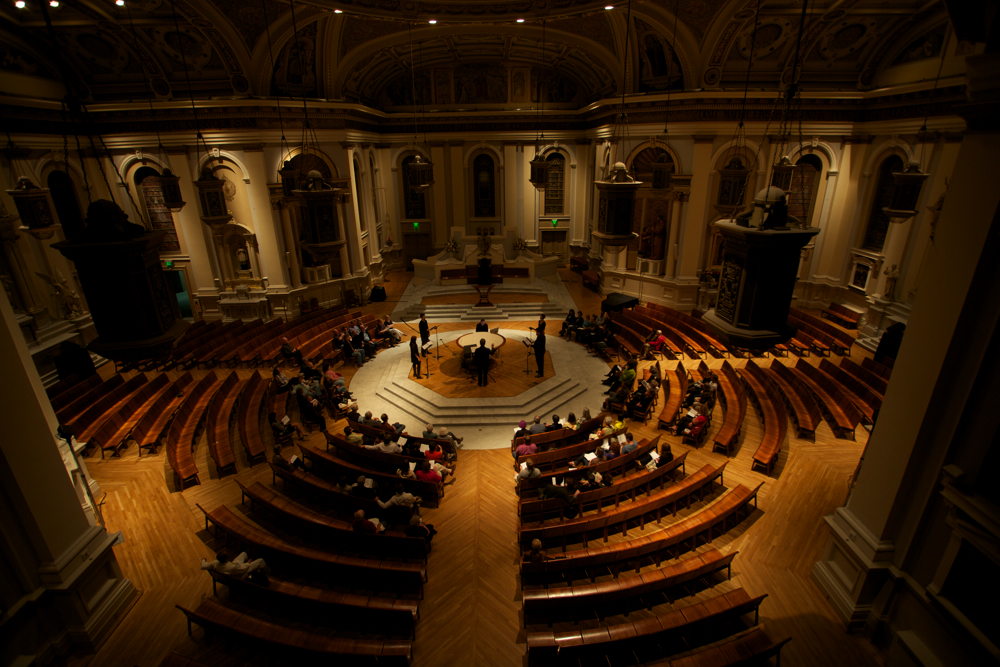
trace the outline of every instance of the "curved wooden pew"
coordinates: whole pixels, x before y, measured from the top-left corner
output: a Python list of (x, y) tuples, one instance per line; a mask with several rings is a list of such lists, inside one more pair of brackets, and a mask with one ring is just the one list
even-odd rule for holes
[[(576, 468), (566, 467), (544, 473), (534, 479), (523, 479), (517, 486), (518, 495), (522, 498), (530, 499), (536, 497), (540, 486), (551, 484), (553, 479), (558, 479), (560, 482), (582, 478), (589, 472), (593, 471), (610, 474), (617, 477), (627, 474), (631, 468), (639, 466), (637, 459), (653, 450), (657, 450), (660, 439), (660, 434), (651, 440), (645, 439), (638, 442), (635, 450), (624, 455), (620, 454), (611, 460), (593, 464), (585, 468)], [(616, 449), (613, 444), (612, 449)]]
[(855, 376), (843, 370), (824, 358), (819, 365), (819, 370), (840, 386), (841, 390), (869, 422), (873, 423), (875, 418), (882, 404), (882, 399)]
[(815, 431), (822, 419), (820, 408), (814, 396), (805, 386), (796, 374), (786, 365), (778, 361), (773, 361), (767, 371), (770, 378), (779, 389), (791, 411), (796, 424), (798, 437), (815, 439)]
[(780, 667), (780, 652), (782, 647), (791, 640), (790, 636), (777, 641), (770, 640), (761, 625), (748, 631), (721, 642), (693, 651), (688, 654), (669, 661), (669, 667), (725, 667), (754, 664), (770, 664), (766, 662), (772, 657), (777, 657), (777, 663)]
[(321, 501), (333, 506), (334, 510), (340, 514), (349, 516), (359, 509), (365, 510), (367, 516), (379, 518), (387, 516), (375, 500), (370, 500), (341, 492), (329, 481), (316, 475), (300, 470), (290, 470), (276, 467), (269, 462), (272, 473), (272, 485), (277, 486), (276, 479), (281, 478), (285, 485), (286, 494), (293, 488), (303, 491), (307, 497), (315, 501)]
[(238, 637), (243, 641), (251, 641), (256, 645), (263, 645), (279, 653), (285, 660), (291, 655), (321, 656), (326, 659), (334, 659), (349, 664), (394, 665), (408, 666), (412, 651), (410, 642), (406, 640), (380, 640), (344, 638), (315, 633), (274, 623), (228, 607), (212, 598), (206, 598), (195, 611), (176, 605), (186, 616), (190, 635), (192, 622), (206, 629)]
[(134, 427), (152, 406), (169, 387), (169, 379), (164, 373), (141, 386), (126, 403), (109, 415), (106, 421), (91, 437), (88, 444), (96, 444), (100, 447), (102, 459), (105, 452), (110, 451), (115, 458), (120, 455), (121, 450), (128, 446), (127, 439)]
[(739, 436), (746, 413), (747, 405), (747, 399), (746, 392), (735, 370), (728, 361), (723, 362), (721, 370), (718, 374), (718, 382), (721, 393), (723, 406), (725, 413), (723, 423), (715, 437), (713, 450), (723, 450), (727, 455), (731, 455), (732, 447)]
[(854, 432), (861, 419), (861, 414), (852, 401), (847, 398), (832, 379), (804, 360), (800, 359), (794, 368), (790, 369), (796, 376), (815, 396), (822, 409), (824, 410), (836, 437), (844, 437), (849, 433), (854, 440)]
[(727, 579), (731, 578), (731, 564), (738, 552), (734, 552), (724, 555), (714, 548), (663, 567), (639, 575), (624, 577), (597, 584), (591, 583), (567, 587), (530, 589), (522, 591), (525, 626), (534, 621), (547, 622), (550, 626), (554, 621), (571, 620), (596, 616), (601, 623), (606, 616), (635, 610), (645, 607), (651, 610), (652, 606), (646, 603), (647, 596), (654, 594), (666, 595), (672, 590), (702, 579), (711, 579), (711, 575), (722, 570), (727, 570)]
[[(531, 436), (531, 441), (538, 446), (544, 445), (547, 451), (552, 451), (579, 444), (587, 440), (590, 434), (601, 428), (604, 418), (612, 413), (602, 411), (599, 415), (580, 423), (577, 429), (564, 428), (559, 430), (541, 433)], [(512, 442), (512, 454), (516, 449), (516, 447), (523, 443), (523, 437), (517, 437)], [(528, 457), (522, 457), (515, 462), (515, 469), (519, 469), (520, 463), (524, 462)]]
[(562, 467), (578, 458), (585, 453), (592, 452), (607, 438), (609, 444), (617, 442), (617, 437), (626, 433), (627, 429), (623, 427), (606, 438), (594, 440), (587, 440), (589, 433), (576, 432), (582, 439), (576, 444), (520, 457), (515, 461), (515, 470), (519, 470), (521, 463), (525, 463), (529, 458), (534, 461), (536, 467), (543, 471), (558, 467)]
[(370, 470), (339, 459), (328, 453), (300, 443), (300, 448), (305, 458), (313, 463), (314, 470), (318, 471), (327, 470), (338, 476), (343, 475), (350, 480), (354, 480), (360, 475), (377, 480), (382, 488), (392, 489), (396, 483), (402, 483), (405, 490), (422, 498), (423, 507), (434, 508), (439, 506), (440, 500), (443, 496), (441, 485), (414, 479), (403, 479), (396, 475), (385, 474)]
[(196, 384), (170, 424), (167, 437), (167, 455), (168, 461), (182, 490), (187, 482), (192, 481), (198, 482), (198, 470), (193, 458), (193, 451), (197, 429), (208, 406), (221, 384), (212, 370)]
[(75, 375), (52, 386), (47, 391), (53, 411), (59, 414), (61, 410), (87, 393), (102, 384), (102, 380), (99, 374), (95, 373), (83, 379)]
[(334, 580), (353, 589), (357, 588), (397, 592), (406, 591), (422, 591), (422, 585), (426, 578), (426, 565), (422, 563), (411, 563), (378, 559), (368, 559), (331, 554), (323, 550), (291, 544), (246, 522), (223, 504), (209, 512), (197, 505), (205, 513), (206, 531), (210, 523), (217, 530), (226, 534), (228, 543), (230, 538), (265, 558), (271, 567), (287, 567), (299, 576), (316, 577), (327, 580)]
[(248, 461), (252, 467), (254, 460), (258, 458), (263, 459), (266, 453), (264, 441), (260, 429), (260, 413), (270, 381), (263, 378), (258, 371), (255, 371), (246, 383), (236, 416), (238, 430)]
[(86, 410), (75, 420), (71, 424), (78, 442), (85, 442), (89, 445), (89, 441), (92, 437), (105, 423), (109, 419), (139, 392), (147, 382), (146, 374), (138, 373), (137, 375), (122, 384), (110, 393), (106, 395)]
[(293, 523), (304, 528), (310, 536), (320, 537), (337, 551), (383, 557), (387, 556), (426, 561), (426, 541), (421, 538), (408, 537), (402, 531), (390, 531), (380, 534), (363, 533), (354, 531), (351, 523), (321, 514), (298, 503), (284, 495), (257, 482), (247, 486), (237, 480), (244, 502), (249, 498), (252, 512), (258, 505), (275, 515), (280, 516), (283, 522)]
[(61, 424), (69, 425), (77, 419), (90, 407), (125, 383), (124, 375), (117, 373), (108, 379), (94, 386), (56, 410), (56, 416)]
[[(679, 468), (685, 473), (685, 462), (688, 451), (684, 453), (652, 471), (646, 471), (605, 487), (581, 492), (575, 503), (579, 515), (591, 508), (601, 510), (604, 505), (614, 502), (616, 510), (624, 498), (636, 503), (637, 491), (642, 491), (648, 496), (653, 492), (653, 484), (662, 489), (666, 478)], [(564, 510), (573, 505), (568, 505), (560, 499), (548, 499), (542, 500), (529, 498), (518, 502), (518, 511), (522, 525), (537, 522), (542, 525), (546, 517), (558, 516), (560, 521), (564, 521)]]
[(675, 424), (686, 394), (688, 385), (688, 379), (686, 371), (680, 362), (674, 369), (664, 373), (664, 380), (669, 391), (664, 400), (664, 406), (658, 418), (658, 428), (663, 429), (671, 427)]
[[(739, 588), (710, 599), (644, 619), (590, 629), (555, 632), (528, 632), (527, 639), (529, 660), (535, 664), (576, 664), (580, 659), (607, 652), (634, 650), (641, 656), (644, 648), (652, 655), (669, 655), (689, 649), (688, 641), (693, 641), (706, 631), (715, 633), (740, 617), (753, 612), (755, 626), (759, 619), (759, 607), (767, 595), (751, 598), (744, 589)], [(655, 654), (652, 650), (652, 645), (656, 646)]]
[(858, 364), (852, 361), (848, 356), (841, 360), (840, 369), (853, 376), (881, 400), (884, 400), (884, 396), (887, 390), (888, 381), (877, 374)]
[(412, 457), (401, 454), (394, 454), (367, 449), (347, 441), (343, 436), (324, 433), (327, 445), (327, 452), (333, 446), (338, 458), (352, 463), (361, 467), (393, 475), (398, 470), (409, 470), (410, 463), (420, 464), (428, 459), (421, 457)]
[(521, 584), (544, 583), (562, 579), (570, 582), (585, 576), (596, 582), (597, 574), (606, 570), (611, 572), (617, 580), (620, 570), (634, 568), (637, 574), (644, 561), (651, 560), (658, 567), (665, 558), (677, 558), (686, 546), (694, 549), (700, 537), (706, 544), (714, 538), (715, 529), (721, 526), (721, 535), (737, 523), (748, 514), (747, 507), (752, 499), (755, 503), (758, 491), (763, 483), (753, 489), (740, 485), (706, 508), (664, 529), (617, 544), (566, 551), (563, 558), (553, 558), (540, 563), (521, 562)]
[(129, 437), (137, 443), (139, 457), (145, 447), (154, 451), (160, 443), (175, 412), (187, 397), (184, 393), (187, 387), (193, 383), (193, 379), (190, 373), (185, 373), (166, 388), (136, 424)]
[(294, 583), (269, 576), (269, 585), (265, 587), (244, 578), (209, 570), (213, 583), (213, 593), (217, 594), (217, 584), (223, 584), (239, 599), (259, 600), (270, 608), (289, 609), (292, 615), (308, 617), (312, 615), (322, 616), (323, 620), (336, 626), (355, 631), (367, 632), (376, 627), (388, 636), (415, 637), (415, 623), (419, 618), (418, 603), (414, 600), (346, 593)]
[(716, 478), (721, 485), (726, 462), (716, 467), (708, 464), (676, 484), (663, 488), (639, 502), (622, 505), (614, 509), (550, 525), (522, 526), (519, 530), (519, 542), (526, 547), (535, 539), (540, 539), (546, 545), (558, 540), (564, 550), (570, 539), (583, 541), (585, 548), (591, 535), (601, 535), (606, 544), (611, 529), (620, 526), (623, 535), (627, 535), (628, 521), (639, 521), (639, 529), (644, 530), (647, 515), (655, 514), (656, 523), (660, 523), (665, 510), (676, 516), (678, 504), (683, 501), (685, 507), (690, 507), (692, 496), (697, 494), (699, 502), (707, 491), (712, 492)]
[(230, 425), (233, 416), (233, 409), (243, 390), (247, 381), (240, 380), (234, 370), (222, 383), (212, 400), (207, 411), (206, 424), (206, 430), (210, 455), (217, 467), (220, 478), (225, 470), (232, 469), (235, 473), (235, 456), (231, 440)]
[[(887, 381), (891, 380), (892, 366), (879, 363), (870, 358), (864, 356), (861, 363), (862, 367)], [(891, 362), (891, 359), (885, 359)]]
[(787, 430), (787, 416), (784, 403), (777, 389), (762, 369), (749, 359), (741, 374), (749, 389), (763, 421), (764, 432), (761, 442), (753, 456), (751, 468), (762, 466), (769, 475), (783, 444)]

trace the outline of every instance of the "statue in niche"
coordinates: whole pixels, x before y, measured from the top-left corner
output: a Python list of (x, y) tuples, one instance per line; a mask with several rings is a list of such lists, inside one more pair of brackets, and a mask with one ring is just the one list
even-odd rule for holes
[(70, 289), (67, 285), (67, 280), (60, 275), (57, 270), (57, 276), (53, 277), (41, 272), (36, 272), (37, 275), (42, 278), (55, 290), (52, 295), (58, 299), (62, 308), (68, 316), (78, 315), (83, 312), (82, 301), (78, 293)]
[(639, 243), (638, 256), (644, 258), (651, 258), (653, 234), (652, 225), (647, 224), (644, 228), (641, 234)]
[(664, 257), (664, 251), (666, 239), (666, 224), (662, 217), (658, 217), (652, 229), (652, 242), (651, 253), (649, 258), (653, 260), (662, 260)]
[(900, 275), (897, 264), (893, 264), (891, 268), (887, 268), (883, 273), (886, 277), (887, 275), (883, 297), (890, 301), (895, 301), (895, 291), (897, 282)]
[(248, 255), (244, 246), (240, 246), (237, 251), (236, 255), (238, 260), (241, 271), (250, 271), (251, 269)]

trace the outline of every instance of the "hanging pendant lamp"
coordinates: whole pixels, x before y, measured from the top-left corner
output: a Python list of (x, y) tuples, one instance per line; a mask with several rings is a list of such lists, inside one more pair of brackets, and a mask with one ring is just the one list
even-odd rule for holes
[(228, 210), (224, 192), (225, 180), (216, 177), (210, 167), (206, 167), (202, 172), (201, 176), (195, 183), (198, 189), (201, 208), (200, 220), (214, 230), (219, 229), (228, 223), (232, 217)]
[(20, 176), (13, 190), (7, 190), (7, 194), (14, 200), (17, 211), (28, 232), (37, 239), (42, 240), (51, 238), (56, 229), (48, 197), (50, 189), (37, 187), (27, 176)]
[(172, 172), (169, 168), (164, 168), (159, 178), (162, 192), (164, 206), (172, 212), (179, 212), (186, 204), (181, 193), (179, 185), (180, 177), (174, 176)]
[(624, 163), (618, 161), (611, 169), (607, 179), (595, 182), (599, 196), (597, 230), (592, 233), (593, 237), (601, 243), (604, 250), (613, 255), (617, 255), (631, 242), (637, 238), (637, 234), (632, 231), (636, 191), (643, 184), (630, 176)]

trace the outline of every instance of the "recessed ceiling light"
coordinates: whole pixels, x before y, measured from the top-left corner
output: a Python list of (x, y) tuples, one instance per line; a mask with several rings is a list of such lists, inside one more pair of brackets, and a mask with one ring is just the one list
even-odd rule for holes
[(343, 11), (338, 9), (335, 9), (334, 12), (335, 14), (339, 14), (343, 13)]
[(116, 0), (116, 5), (119, 6), (124, 6), (125, 4), (125, 0)]
[(524, 19), (523, 18), (515, 20), (518, 23), (523, 23), (524, 21)]
[(428, 23), (432, 24), (432, 25), (437, 23), (437, 20), (432, 20), (434, 19), (428, 21), (430, 22)]
[(16, 0), (15, 5), (16, 8), (20, 9), (24, 9), (26, 6), (26, 4), (25, 0)]
[(59, 7), (60, 3), (56, 0), (50, 0), (49, 5), (54, 8)]
[(606, 7), (605, 5), (605, 10), (611, 10), (615, 7), (611, 5), (607, 5)]

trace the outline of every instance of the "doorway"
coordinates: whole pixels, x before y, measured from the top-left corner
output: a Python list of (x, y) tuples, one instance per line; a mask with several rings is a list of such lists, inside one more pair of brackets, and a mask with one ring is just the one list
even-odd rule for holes
[(165, 273), (176, 298), (182, 319), (193, 320), (190, 297), (186, 287), (183, 271), (166, 271)]
[(403, 245), (405, 254), (404, 259), (406, 270), (410, 271), (414, 270), (412, 260), (417, 259), (426, 260), (432, 253), (432, 248), (431, 237), (429, 233), (404, 233), (403, 237), (404, 241)]

